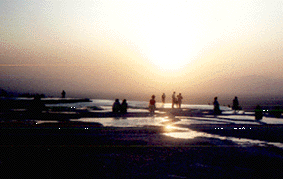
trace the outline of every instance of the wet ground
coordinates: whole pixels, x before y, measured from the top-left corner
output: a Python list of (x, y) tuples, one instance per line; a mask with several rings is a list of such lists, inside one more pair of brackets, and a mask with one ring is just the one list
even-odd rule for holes
[[(201, 178), (261, 178), (267, 175), (272, 178), (282, 178), (283, 174), (282, 170), (283, 162), (282, 135), (283, 131), (282, 118), (265, 117), (260, 121), (255, 121), (253, 114), (233, 114), (228, 112), (216, 117), (197, 110), (187, 111), (185, 115), (174, 115), (160, 111), (153, 116), (140, 109), (132, 109), (128, 112), (132, 115), (110, 117), (105, 116), (101, 117), (87, 117), (70, 119), (62, 121), (27, 120), (23, 121), (6, 121), (1, 123), (0, 172), (11, 178), (34, 177), (48, 178), (59, 177), (65, 178), (69, 177), (88, 178)], [(133, 114), (143, 114), (138, 117)], [(108, 113), (106, 110), (100, 114)]]

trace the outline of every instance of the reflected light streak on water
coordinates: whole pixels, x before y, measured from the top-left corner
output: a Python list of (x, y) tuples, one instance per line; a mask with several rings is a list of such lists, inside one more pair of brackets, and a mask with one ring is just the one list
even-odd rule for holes
[(153, 126), (163, 126), (163, 123), (166, 123), (171, 121), (171, 119), (169, 118), (159, 117), (155, 117), (151, 116), (153, 117), (145, 117), (141, 118), (137, 117), (138, 118), (133, 117), (129, 118), (125, 118), (121, 117), (117, 118), (88, 118), (74, 119), (69, 120), (71, 121), (90, 122), (96, 122), (100, 123), (105, 127), (134, 127)]
[[(164, 131), (163, 135), (174, 138), (181, 139), (193, 139), (198, 137), (213, 138), (219, 139), (222, 140), (228, 140), (232, 141), (237, 144), (244, 147), (255, 146), (253, 145), (260, 146), (273, 146), (281, 148), (283, 148), (283, 144), (281, 143), (261, 141), (259, 140), (255, 140), (243, 138), (227, 137), (213, 134), (209, 134), (204, 132), (200, 132), (188, 129), (188, 128), (174, 126), (171, 122), (171, 119), (167, 117), (146, 117), (142, 118), (129, 118), (125, 119), (119, 118), (121, 119), (109, 118), (90, 118), (72, 119), (69, 121), (92, 122), (97, 122), (102, 124), (103, 126), (108, 127), (133, 127), (156, 126), (162, 126), (164, 127)], [(48, 123), (58, 123), (58, 121), (37, 121), (36, 120), (37, 124)]]
[(36, 119), (35, 124), (39, 124), (52, 123), (59, 123), (59, 121), (49, 121), (41, 120), (37, 120)]
[[(198, 137), (214, 138), (222, 140), (229, 140), (241, 146), (245, 147), (254, 146), (254, 145), (259, 146), (273, 146), (278, 147), (283, 149), (283, 144), (278, 142), (269, 142), (258, 140), (249, 139), (243, 138), (227, 137), (213, 134), (207, 134), (209, 133), (195, 131), (185, 128), (181, 128), (168, 125), (170, 126), (165, 126), (165, 129), (169, 129), (168, 132), (163, 133), (163, 135), (179, 139), (192, 139)], [(170, 128), (171, 129), (179, 130), (181, 132), (170, 132)]]
[[(172, 124), (172, 119), (168, 117), (153, 117), (134, 118), (127, 118), (125, 119), (121, 118), (117, 119), (113, 118), (82, 118), (78, 120), (76, 119), (70, 121), (93, 122), (97, 122), (101, 123), (104, 127), (133, 127), (156, 126), (164, 126), (164, 131), (163, 135), (179, 139), (191, 139), (199, 137), (212, 138), (223, 140), (228, 140), (232, 141), (237, 144), (243, 147), (256, 145), (257, 146), (275, 146), (283, 149), (283, 144), (281, 143), (269, 142), (257, 140), (248, 139), (244, 138), (227, 137), (203, 132), (194, 131), (189, 129), (185, 127), (177, 127)], [(193, 121), (188, 119), (180, 119), (182, 120), (174, 124), (188, 124), (200, 121)], [(215, 119), (211, 119), (210, 123), (213, 123)], [(217, 122), (222, 124), (222, 120)], [(202, 120), (201, 123), (205, 123)]]

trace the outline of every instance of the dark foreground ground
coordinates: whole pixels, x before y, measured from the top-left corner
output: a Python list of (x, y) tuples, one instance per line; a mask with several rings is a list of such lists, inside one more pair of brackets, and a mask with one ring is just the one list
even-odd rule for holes
[[(91, 124), (75, 123), (66, 122), (66, 123), (42, 125), (34, 125), (18, 123), (6, 123), (1, 123), (0, 166), (0, 174), (9, 178), (37, 177), (44, 178), (68, 178), (72, 177), (81, 178), (267, 178), (283, 178), (283, 150), (275, 147), (260, 147), (256, 146), (246, 147), (242, 147), (228, 140), (221, 140), (213, 138), (197, 138), (184, 140), (180, 139), (175, 139), (159, 134), (165, 131), (160, 127), (126, 128), (106, 128), (96, 123)], [(203, 131), (209, 132), (208, 126), (193, 126), (193, 129)], [(277, 140), (281, 140), (282, 126), (275, 127), (277, 131)], [(272, 141), (271, 134), (268, 138)]]

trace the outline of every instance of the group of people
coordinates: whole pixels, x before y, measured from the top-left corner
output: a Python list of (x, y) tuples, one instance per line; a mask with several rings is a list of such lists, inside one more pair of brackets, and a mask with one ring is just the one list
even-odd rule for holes
[[(117, 113), (116, 114), (120, 113), (124, 114), (127, 113), (127, 112), (128, 105), (126, 99), (124, 99), (121, 105), (118, 99), (117, 98), (113, 104), (112, 109), (113, 113)], [(183, 97), (182, 97), (181, 93), (175, 97), (176, 92), (173, 92), (172, 97), (172, 109), (176, 103), (177, 107), (181, 108), (181, 105)], [(154, 114), (156, 107), (155, 95), (152, 95), (150, 100), (149, 103), (149, 110), (151, 114)], [(219, 102), (218, 101), (216, 96), (213, 103), (214, 107), (213, 111), (214, 115), (220, 115), (221, 113)], [(241, 107), (239, 105), (238, 97), (236, 95), (235, 98), (233, 100), (233, 104), (232, 109), (235, 110), (235, 114), (238, 110), (241, 110)], [(260, 106), (257, 106), (255, 112), (256, 121), (257, 120), (263, 119), (262, 118), (263, 115)], [(165, 102), (165, 100), (166, 96), (164, 92), (162, 96), (161, 96), (163, 105)], [(35, 98), (35, 102), (39, 100)]]
[[(127, 103), (126, 99), (123, 100), (122, 104), (120, 104), (119, 99), (116, 99), (114, 103), (113, 104), (112, 109), (113, 113), (127, 113), (128, 104)], [(183, 98), (180, 92), (179, 95), (175, 96), (176, 92), (173, 92), (172, 97), (172, 107), (173, 109), (175, 104), (179, 108), (181, 108), (182, 100)], [(151, 114), (154, 114), (156, 107), (155, 95), (152, 95), (150, 100), (149, 103), (149, 110)], [(218, 101), (217, 99), (219, 98), (215, 97), (214, 100), (213, 104), (214, 106), (214, 115), (218, 115), (221, 114), (220, 106)], [(233, 101), (233, 105), (232, 109), (236, 111), (235, 112), (238, 110), (240, 110), (240, 108), (237, 96), (236, 95)], [(164, 92), (162, 96), (161, 96), (163, 105), (165, 102), (165, 100), (166, 96)]]
[[(180, 92), (176, 97), (175, 93), (176, 95), (176, 92), (173, 92), (172, 97), (172, 107), (173, 109), (176, 104), (178, 108), (181, 108), (182, 100), (183, 98)], [(165, 100), (166, 96), (164, 92), (162, 96), (161, 95), (162, 101), (163, 105), (165, 102)]]
[[(263, 111), (259, 105), (257, 105), (255, 109), (255, 120), (261, 120), (263, 116)], [(233, 100), (232, 110), (236, 111), (235, 112), (235, 113), (243, 108), (240, 106), (239, 105), (238, 97), (236, 95), (235, 98)], [(218, 100), (217, 102), (217, 97), (215, 97), (214, 100), (214, 114), (216, 115), (221, 114), (221, 109), (220, 111)], [(281, 116), (281, 113), (280, 114)]]
[[(173, 92), (172, 99), (172, 108), (174, 108), (174, 105), (177, 105), (178, 108), (181, 108), (181, 105), (183, 97), (182, 96), (180, 92), (179, 95), (178, 94), (176, 98), (175, 93), (177, 92)], [(150, 113), (154, 114), (154, 112), (156, 108), (155, 103), (156, 103), (155, 99), (155, 95), (152, 95), (152, 97), (149, 102), (149, 109)], [(165, 100), (166, 96), (164, 92), (161, 97), (163, 105), (165, 102)]]
[[(219, 104), (217, 100), (217, 96), (216, 98), (215, 96), (213, 104), (214, 106), (214, 115), (218, 115), (222, 113), (221, 112)], [(232, 109), (235, 110), (235, 114), (238, 110), (241, 110), (241, 106), (240, 108), (238, 98), (236, 95), (235, 98), (233, 100), (233, 104)]]
[(181, 109), (181, 105), (183, 97), (182, 96), (180, 92), (177, 96), (176, 98), (175, 95), (176, 92), (173, 92), (172, 97), (172, 108), (174, 108), (175, 103), (179, 109), (180, 107)]
[(112, 112), (117, 114), (120, 113), (124, 114), (128, 112), (127, 111), (128, 105), (126, 100), (125, 98), (122, 102), (122, 104), (120, 104), (119, 99), (115, 99), (115, 103), (114, 101), (112, 108)]

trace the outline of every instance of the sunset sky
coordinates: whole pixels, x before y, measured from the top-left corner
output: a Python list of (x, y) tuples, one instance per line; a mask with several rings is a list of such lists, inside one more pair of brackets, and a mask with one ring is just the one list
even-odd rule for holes
[(40, 1), (34, 0), (0, 0), (0, 78), (1, 88), (12, 91), (36, 93), (43, 93), (51, 96), (58, 97), (63, 89), (67, 92), (67, 97), (120, 98), (147, 100), (153, 94), (161, 96), (164, 91), (169, 98), (173, 91), (182, 93), (185, 101), (195, 95), (215, 96), (228, 95), (232, 98), (236, 95), (283, 95), (283, 1), (279, 0), (162, 0), (59, 0)]

